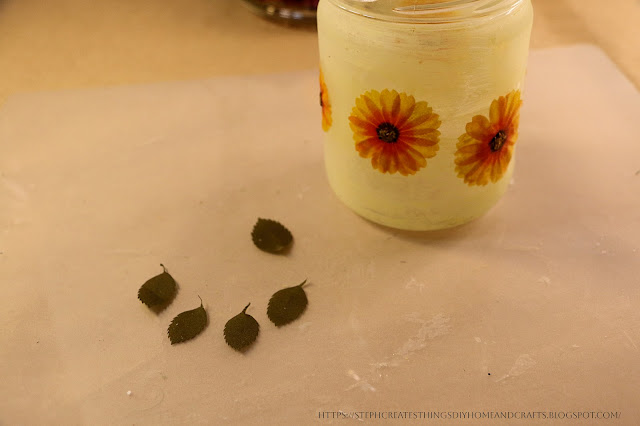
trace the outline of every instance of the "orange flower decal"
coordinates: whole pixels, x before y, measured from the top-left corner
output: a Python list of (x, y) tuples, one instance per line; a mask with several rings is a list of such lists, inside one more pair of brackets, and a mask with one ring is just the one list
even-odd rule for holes
[(428, 163), (425, 159), (434, 157), (439, 149), (439, 140), (440, 132), (437, 130), (441, 123), (437, 114), (433, 113), (427, 102), (416, 102), (414, 97), (407, 94), (385, 89), (381, 92), (373, 90), (367, 92), (356, 99), (356, 104), (349, 118), (356, 149), (362, 158), (371, 158), (372, 167), (383, 173), (393, 174), (397, 172), (405, 176), (414, 174)]
[(455, 157), (456, 170), (458, 177), (463, 178), (465, 183), (471, 186), (476, 185), (484, 186), (490, 181), (494, 183), (501, 179), (507, 168), (511, 159), (514, 145), (517, 141), (520, 112), (520, 107), (522, 103), (520, 91), (516, 89), (505, 96), (500, 97), (491, 103), (489, 119), (481, 115), (474, 116), (466, 126), (466, 133), (459, 137)]
[(328, 131), (331, 126), (332, 122), (331, 111), (331, 104), (329, 98), (328, 91), (324, 79), (324, 75), (321, 69), (319, 74), (320, 92), (319, 96), (320, 100), (320, 105), (322, 108), (322, 128), (325, 132)]

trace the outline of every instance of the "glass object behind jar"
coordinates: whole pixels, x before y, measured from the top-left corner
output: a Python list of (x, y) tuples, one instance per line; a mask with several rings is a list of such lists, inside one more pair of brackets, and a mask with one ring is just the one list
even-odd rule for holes
[[(330, 184), (337, 196), (355, 212), (375, 222), (392, 227), (415, 230), (441, 229), (462, 224), (481, 216), (497, 202), (509, 185), (514, 163), (513, 132), (496, 133), (482, 145), (485, 151), (492, 153), (503, 145), (502, 172), (485, 183), (465, 177), (464, 155), (461, 138), (485, 126), (485, 133), (497, 130), (490, 128), (501, 105), (518, 103), (525, 73), (533, 11), (529, 0), (474, 0), (405, 2), (397, 0), (360, 1), (352, 0), (321, 0), (318, 9), (318, 25), (325, 138), (325, 164)], [(408, 149), (396, 157), (397, 167), (384, 167), (385, 158), (379, 154), (393, 144), (396, 151), (400, 150), (403, 134), (386, 123), (407, 114), (412, 107), (426, 113), (431, 107), (431, 140), (423, 143), (433, 143), (433, 130), (439, 132), (436, 146), (426, 151), (417, 144), (412, 148), (423, 149), (422, 158)], [(387, 117), (376, 121), (376, 101), (381, 115), (387, 101)], [(368, 118), (371, 142), (362, 146)], [(402, 158), (415, 155), (413, 163), (403, 169)], [(429, 130), (416, 124), (412, 130), (427, 134)], [(396, 116), (390, 118), (393, 108), (399, 106)], [(478, 157), (478, 164), (490, 159)], [(517, 142), (517, 121), (514, 135)]]
[(299, 25), (313, 25), (316, 21), (316, 11), (319, 0), (243, 0), (246, 5), (255, 13), (271, 20), (286, 24)]

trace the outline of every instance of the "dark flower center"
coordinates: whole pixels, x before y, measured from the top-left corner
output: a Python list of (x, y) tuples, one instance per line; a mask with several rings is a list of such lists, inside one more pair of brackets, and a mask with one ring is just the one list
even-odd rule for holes
[(323, 94), (322, 89), (319, 93), (319, 99), (321, 108), (322, 107), (324, 106), (323, 103), (322, 96)]
[(507, 139), (507, 135), (505, 131), (501, 130), (497, 132), (497, 133), (492, 139), (489, 143), (489, 145), (491, 152), (495, 152), (500, 150), (503, 146), (505, 143)]
[(395, 126), (388, 122), (384, 122), (377, 127), (377, 134), (378, 138), (384, 142), (389, 143), (396, 143), (399, 137), (399, 130)]

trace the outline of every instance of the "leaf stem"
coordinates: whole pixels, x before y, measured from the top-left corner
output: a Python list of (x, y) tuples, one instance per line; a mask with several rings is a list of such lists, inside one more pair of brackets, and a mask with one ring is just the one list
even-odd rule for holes
[(165, 266), (161, 263), (160, 265), (163, 269), (164, 272), (167, 273), (167, 270)]
[(201, 302), (201, 307), (203, 307), (203, 302), (202, 298), (198, 295), (197, 295)]
[(251, 303), (249, 303), (249, 305), (248, 303), (244, 309), (243, 309), (242, 313), (246, 314), (246, 310), (247, 310)]
[(305, 286), (303, 285), (307, 283), (307, 279), (306, 278), (303, 282), (296, 286), (296, 287), (300, 287)]

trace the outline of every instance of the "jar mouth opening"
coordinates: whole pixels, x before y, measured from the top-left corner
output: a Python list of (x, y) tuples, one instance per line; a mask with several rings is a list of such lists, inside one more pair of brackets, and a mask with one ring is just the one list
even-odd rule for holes
[(416, 23), (444, 23), (459, 22), (477, 18), (490, 18), (509, 13), (520, 5), (525, 0), (329, 0), (340, 8), (356, 14), (375, 19), (395, 22)]

